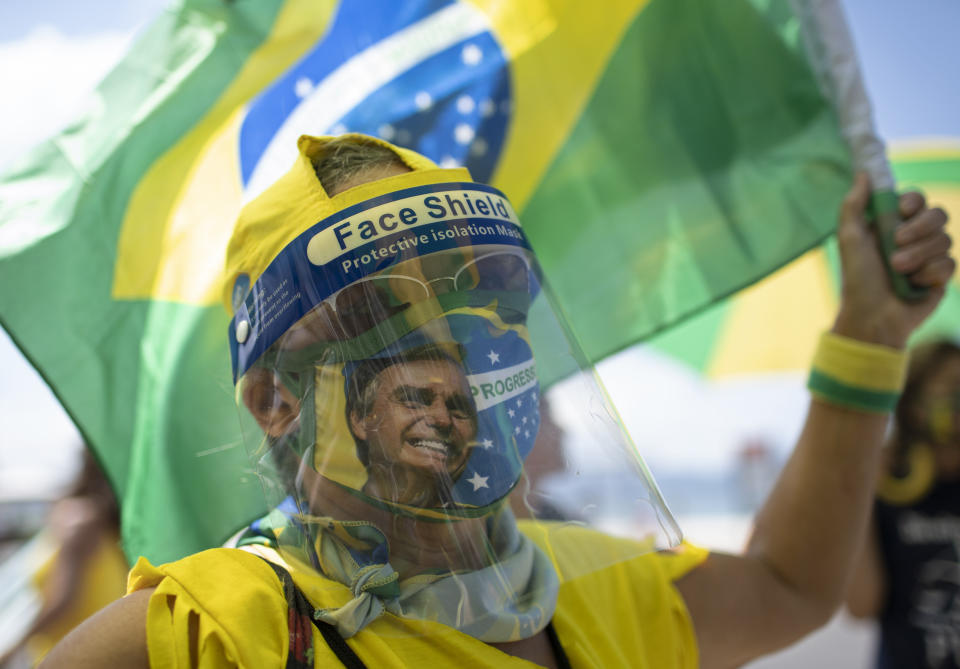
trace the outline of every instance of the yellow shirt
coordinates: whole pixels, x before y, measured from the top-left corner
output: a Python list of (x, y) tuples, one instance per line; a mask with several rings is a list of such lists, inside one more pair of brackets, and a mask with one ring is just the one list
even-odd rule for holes
[[(578, 528), (556, 532), (538, 532), (537, 525), (520, 524), (521, 530), (542, 546), (555, 562), (561, 581), (553, 626), (573, 667), (679, 669), (698, 667), (697, 647), (689, 614), (672, 582), (705, 560), (707, 552), (686, 544), (673, 551), (649, 553), (621, 560), (621, 556), (636, 554), (636, 544)], [(287, 605), (281, 585), (271, 568), (259, 557), (242, 549), (212, 549), (156, 568), (141, 558), (130, 573), (128, 591), (156, 586), (148, 607), (147, 634), (151, 668), (189, 667), (188, 626), (190, 617), (197, 618), (199, 668), (208, 669), (227, 667), (284, 667), (288, 652)], [(363, 662), (371, 668), (460, 666), (520, 669), (535, 666), (442, 624), (408, 620), (386, 613), (347, 641)], [(316, 608), (339, 607), (352, 598), (348, 587), (296, 568), (290, 570), (298, 586)], [(314, 628), (314, 657), (316, 667), (339, 666), (339, 661)], [(274, 552), (270, 558), (284, 565)]]

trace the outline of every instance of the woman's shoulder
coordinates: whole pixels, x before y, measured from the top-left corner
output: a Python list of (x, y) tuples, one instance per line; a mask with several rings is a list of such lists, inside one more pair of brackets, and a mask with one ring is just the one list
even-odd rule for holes
[(109, 605), (80, 625), (54, 648), (43, 663), (43, 667), (100, 667), (109, 664), (136, 667), (199, 666), (227, 666), (226, 658), (240, 658), (249, 666), (279, 666), (285, 650), (286, 600), (278, 577), (267, 561), (267, 556), (236, 548), (215, 548), (155, 566), (141, 556), (128, 576), (128, 594)]
[(553, 560), (561, 581), (554, 623), (559, 637), (571, 643), (571, 661), (596, 661), (601, 666), (696, 667), (698, 654), (691, 618), (674, 582), (703, 563), (709, 552), (685, 542), (671, 549), (659, 549), (653, 542), (613, 536), (578, 524), (528, 522), (518, 521), (518, 527)]
[(219, 667), (225, 658), (241, 659), (240, 666), (279, 666), (286, 650), (287, 602), (279, 579), (265, 557), (238, 548), (217, 548), (200, 552), (156, 567), (142, 557), (131, 571), (128, 581), (128, 592), (153, 589), (144, 619), (151, 667), (191, 666), (193, 656), (199, 657), (201, 666)]

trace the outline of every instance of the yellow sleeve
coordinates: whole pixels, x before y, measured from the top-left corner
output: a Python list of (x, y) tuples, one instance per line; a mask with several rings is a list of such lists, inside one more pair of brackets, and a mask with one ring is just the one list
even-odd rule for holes
[(696, 669), (699, 665), (698, 648), (691, 618), (685, 602), (673, 583), (707, 559), (708, 551), (685, 542), (673, 550), (651, 552), (645, 542), (612, 537), (589, 529), (572, 526), (552, 526), (546, 523), (518, 523), (524, 533), (531, 537), (554, 561), (561, 579), (557, 610), (554, 617), (555, 628), (573, 665), (584, 667), (632, 667), (638, 669)]
[(708, 550), (685, 541), (681, 545), (673, 549), (662, 551), (654, 554), (660, 563), (665, 578), (671, 582), (674, 582), (704, 562), (709, 554)]
[(708, 551), (685, 544), (675, 550), (649, 553), (598, 570), (571, 580), (561, 586), (555, 625), (561, 641), (570, 644), (568, 654), (574, 666), (617, 667), (633, 667), (639, 669), (696, 669), (699, 665), (699, 654), (691, 618), (681, 595), (674, 585), (674, 581), (701, 563)]
[[(147, 643), (151, 669), (196, 667), (200, 669), (280, 667), (285, 665), (288, 650), (287, 605), (280, 582), (270, 567), (261, 558), (237, 549), (219, 548), (202, 552), (175, 562), (155, 567), (141, 557), (129, 574), (127, 593), (150, 587), (156, 588), (147, 606)], [(192, 665), (189, 633), (191, 618), (196, 620), (196, 665)]]
[[(650, 653), (653, 658), (651, 666), (664, 667), (668, 666), (687, 667), (695, 669), (699, 666), (699, 651), (692, 619), (682, 596), (674, 584), (680, 578), (704, 562), (709, 554), (709, 550), (685, 542), (674, 549), (651, 554), (648, 558), (657, 564), (653, 571), (659, 570), (662, 575), (665, 591), (665, 597), (671, 621), (663, 624), (669, 626), (670, 643), (652, 643), (649, 648)], [(652, 639), (657, 639), (657, 632), (647, 635)], [(641, 620), (639, 625), (644, 626), (647, 621)], [(673, 661), (676, 665), (667, 665), (668, 661)]]

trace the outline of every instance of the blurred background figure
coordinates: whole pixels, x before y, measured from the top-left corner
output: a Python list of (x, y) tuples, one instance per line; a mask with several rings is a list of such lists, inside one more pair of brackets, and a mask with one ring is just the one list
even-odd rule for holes
[(943, 669), (960, 667), (960, 346), (951, 340), (937, 340), (918, 347), (913, 354), (906, 386), (898, 406), (879, 485), (872, 528), (847, 598), (848, 609), (854, 616), (878, 619), (881, 630), (875, 665), (882, 669), (910, 668)]
[(755, 436), (746, 439), (736, 456), (735, 477), (735, 485), (739, 507), (743, 511), (753, 513), (760, 507), (769, 494), (784, 463), (777, 453), (775, 448), (762, 437)]
[(59, 640), (84, 619), (124, 593), (128, 566), (119, 541), (119, 511), (111, 488), (101, 469), (85, 447), (77, 477), (64, 496), (50, 505), (45, 524), (32, 538), (10, 554), (0, 566), (0, 668), (17, 669), (36, 665)]

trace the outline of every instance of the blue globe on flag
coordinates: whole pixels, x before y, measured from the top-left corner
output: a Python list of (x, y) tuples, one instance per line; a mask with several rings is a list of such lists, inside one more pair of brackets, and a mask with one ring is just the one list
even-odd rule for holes
[(372, 135), (422, 153), (444, 167), (466, 166), (477, 181), (489, 181), (502, 149), (511, 112), (511, 90), (507, 59), (492, 33), (486, 17), (471, 5), (450, 0), (427, 0), (399, 3), (392, 0), (372, 0), (362, 3), (340, 3), (329, 31), (302, 59), (250, 104), (240, 130), (240, 164), (246, 199), (251, 198), (288, 169), (295, 156), (296, 138), (302, 134), (324, 135), (357, 132)]

